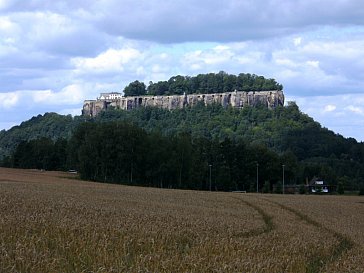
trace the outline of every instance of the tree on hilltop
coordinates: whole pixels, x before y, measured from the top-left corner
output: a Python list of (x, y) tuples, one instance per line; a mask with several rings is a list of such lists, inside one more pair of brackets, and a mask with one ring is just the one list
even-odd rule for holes
[(127, 96), (138, 96), (145, 95), (147, 91), (146, 86), (143, 82), (140, 82), (137, 80), (125, 87), (124, 91), (124, 95)]

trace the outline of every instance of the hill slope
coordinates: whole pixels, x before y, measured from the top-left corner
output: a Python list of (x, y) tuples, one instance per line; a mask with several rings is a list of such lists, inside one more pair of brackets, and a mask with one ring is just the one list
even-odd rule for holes
[(165, 136), (174, 136), (184, 133), (188, 133), (192, 139), (207, 139), (215, 141), (222, 141), (228, 139), (236, 143), (246, 143), (250, 145), (264, 146), (278, 154), (285, 154), (300, 163), (300, 168), (295, 171), (296, 183), (303, 183), (302, 179), (309, 178), (319, 175), (333, 181), (341, 181), (350, 187), (355, 188), (360, 183), (364, 181), (364, 145), (351, 138), (347, 139), (328, 130), (300, 111), (296, 103), (289, 103), (289, 105), (272, 110), (248, 107), (241, 110), (230, 108), (225, 109), (218, 105), (205, 106), (201, 104), (195, 107), (170, 111), (156, 108), (142, 108), (131, 111), (113, 110), (103, 112), (94, 119), (87, 120), (83, 117), (77, 117), (63, 116), (52, 113), (38, 116), (11, 129), (0, 133), (0, 156), (3, 157), (10, 154), (20, 142), (43, 137), (47, 137), (54, 140), (60, 138), (70, 138), (74, 130), (80, 124), (86, 122), (93, 122), (126, 121), (143, 129), (147, 132), (157, 132)]
[(65, 116), (54, 113), (46, 113), (43, 115), (39, 115), (30, 119), (30, 120), (22, 122), (19, 126), (15, 126), (10, 129), (6, 131), (4, 130), (0, 131), (0, 159), (12, 153), (18, 144), (23, 141), (27, 141), (43, 137), (49, 138), (53, 140), (56, 140), (60, 138), (67, 138), (71, 137), (73, 131), (78, 124), (82, 121), (82, 117), (71, 118), (73, 117), (69, 115)]

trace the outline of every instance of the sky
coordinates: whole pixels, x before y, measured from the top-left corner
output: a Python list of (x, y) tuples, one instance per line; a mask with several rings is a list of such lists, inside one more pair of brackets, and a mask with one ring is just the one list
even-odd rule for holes
[(65, 1), (49, 0), (0, 0), (0, 130), (6, 130), (34, 116), (47, 112), (80, 115), (84, 99), (94, 99), (102, 92), (120, 92), (131, 82), (137, 80), (146, 82), (165, 80), (177, 74), (193, 76), (206, 73), (224, 71), (231, 74), (249, 73), (275, 79), (283, 85), (286, 101), (295, 101), (301, 110), (329, 129), (338, 134), (364, 141), (364, 3), (360, 0), (174, 0), (69, 0)]

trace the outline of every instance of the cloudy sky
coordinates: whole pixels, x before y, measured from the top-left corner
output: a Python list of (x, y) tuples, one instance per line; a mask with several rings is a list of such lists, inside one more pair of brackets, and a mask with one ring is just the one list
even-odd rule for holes
[(310, 115), (324, 126), (346, 137), (354, 137), (359, 141), (364, 141), (364, 4), (362, 0), (185, 0), (78, 0), (54, 1), (48, 0), (0, 0), (0, 129), (7, 129), (33, 116), (47, 112), (57, 112), (63, 114), (79, 114), (84, 99), (94, 99), (102, 91), (121, 91), (131, 81), (138, 80), (146, 82), (164, 80), (176, 74), (193, 76), (202, 73), (225, 71), (232, 74), (251, 73), (275, 79), (284, 86), (286, 100), (295, 100), (302, 111)]

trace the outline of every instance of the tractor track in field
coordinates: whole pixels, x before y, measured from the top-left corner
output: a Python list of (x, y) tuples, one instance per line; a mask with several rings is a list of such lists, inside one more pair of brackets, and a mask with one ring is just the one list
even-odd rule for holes
[(260, 234), (268, 233), (274, 229), (275, 227), (272, 216), (271, 216), (258, 206), (252, 203), (237, 197), (232, 197), (233, 199), (238, 200), (257, 211), (258, 213), (262, 218), (264, 222), (264, 227), (262, 228), (258, 228), (251, 230), (235, 234), (236, 237), (240, 237), (247, 238), (262, 235)]
[(331, 252), (327, 255), (320, 255), (317, 253), (313, 253), (312, 257), (306, 267), (306, 273), (316, 273), (321, 272), (321, 269), (326, 265), (336, 260), (345, 252), (351, 249), (355, 244), (353, 241), (341, 234), (325, 226), (313, 219), (299, 211), (287, 206), (275, 201), (270, 200), (266, 198), (259, 198), (265, 201), (276, 205), (292, 213), (297, 217), (308, 224), (331, 234), (336, 238), (339, 242), (336, 247), (333, 248)]

